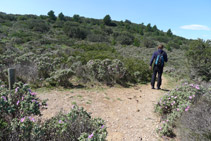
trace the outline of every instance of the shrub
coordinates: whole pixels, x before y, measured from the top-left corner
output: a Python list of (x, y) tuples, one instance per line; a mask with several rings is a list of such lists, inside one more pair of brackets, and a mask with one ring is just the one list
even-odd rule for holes
[(121, 44), (124, 45), (131, 45), (134, 41), (134, 36), (128, 33), (123, 33), (125, 34), (120, 34), (117, 38), (116, 40)]
[(124, 63), (126, 68), (128, 72), (128, 77), (129, 81), (137, 83), (144, 82), (148, 82), (151, 78), (151, 76), (152, 72), (148, 69), (148, 65), (142, 60), (134, 59), (130, 58), (130, 59), (128, 58), (126, 59), (124, 59)]
[(28, 20), (27, 22), (28, 28), (33, 30), (34, 31), (40, 32), (43, 33), (48, 32), (50, 28), (49, 26), (45, 21), (37, 19), (31, 19), (33, 20)]
[(198, 141), (198, 140), (202, 141), (206, 141), (211, 140), (211, 109), (210, 111), (211, 103), (211, 92), (209, 91), (201, 97), (201, 98), (189, 111), (184, 113), (180, 119), (178, 123), (179, 123), (178, 127), (179, 131), (179, 136), (181, 141), (187, 141), (185, 140), (194, 141)]
[(189, 111), (192, 107), (192, 106), (200, 97), (202, 95), (206, 92), (206, 89), (196, 84), (191, 84), (185, 83), (181, 86), (180, 86), (166, 94), (164, 97), (162, 97), (155, 107), (155, 111), (159, 113), (160, 113), (163, 118), (162, 125), (157, 129), (158, 133), (162, 136), (170, 136), (170, 137), (174, 136), (173, 128), (176, 126), (176, 122), (178, 118), (180, 118), (183, 113)]
[(67, 22), (64, 26), (64, 27), (63, 29), (67, 36), (71, 37), (69, 38), (85, 39), (87, 35), (87, 31), (83, 28), (78, 26), (78, 25), (77, 23)]
[(211, 41), (207, 40), (209, 41), (203, 42), (205, 41), (198, 39), (200, 40), (194, 41), (192, 42), (189, 48), (186, 53), (186, 54), (188, 61), (189, 66), (190, 76), (192, 78), (199, 78), (199, 80), (203, 80), (207, 81), (211, 80), (211, 45)]
[(46, 106), (46, 102), (45, 101), (41, 101), (40, 99), (36, 97), (36, 93), (32, 92), (29, 87), (28, 85), (24, 85), (23, 83), (18, 83), (14, 84), (15, 90), (10, 91), (5, 87), (6, 86), (1, 84), (0, 89), (0, 113), (1, 111), (0, 120), (0, 124), (5, 128), (0, 128), (1, 132), (0, 133), (0, 140), (15, 140), (13, 139), (19, 140), (23, 139), (23, 134), (28, 137), (28, 132), (26, 133), (22, 131), (30, 131), (31, 127), (29, 126), (27, 127), (23, 125), (21, 127), (21, 122), (25, 120), (26, 118), (28, 122), (29, 120), (34, 121), (34, 117), (33, 119), (32, 116), (39, 115), (41, 115), (40, 109), (45, 107)]
[(65, 115), (61, 113), (54, 117), (43, 122), (42, 122), (37, 118), (33, 117), (41, 114), (40, 112), (41, 108), (45, 108), (46, 102), (36, 98), (36, 94), (30, 90), (28, 85), (21, 83), (15, 83), (15, 90), (9, 91), (5, 88), (5, 85), (0, 84), (0, 113), (1, 111), (0, 120), (0, 140), (17, 141), (27, 140), (34, 141), (38, 140), (43, 141), (57, 140), (64, 141), (69, 140), (73, 141), (82, 140), (82, 141), (89, 140), (93, 141), (96, 140), (100, 140), (104, 141), (107, 135), (106, 127), (104, 122), (101, 118), (94, 119), (90, 117), (92, 116), (83, 109), (84, 108), (80, 108), (76, 105), (72, 105), (72, 109), (69, 113)]
[(99, 60), (90, 60), (87, 64), (87, 72), (90, 77), (90, 80), (96, 80), (105, 83), (109, 85), (112, 85), (116, 83), (121, 83), (121, 80), (125, 77), (126, 71), (126, 70), (123, 63), (120, 60), (116, 59), (112, 60), (108, 59), (106, 59), (101, 61)]
[(57, 86), (69, 87), (73, 85), (69, 82), (69, 80), (74, 74), (74, 72), (70, 69), (61, 69), (63, 70), (58, 70), (54, 72), (51, 73), (51, 77), (46, 79), (46, 80), (50, 85)]
[(154, 41), (152, 40), (148, 40), (150, 39), (145, 38), (143, 41), (144, 46), (147, 48), (154, 48), (156, 45)]
[(107, 36), (106, 36), (99, 34), (91, 34), (87, 36), (87, 40), (93, 42), (108, 42), (109, 41)]

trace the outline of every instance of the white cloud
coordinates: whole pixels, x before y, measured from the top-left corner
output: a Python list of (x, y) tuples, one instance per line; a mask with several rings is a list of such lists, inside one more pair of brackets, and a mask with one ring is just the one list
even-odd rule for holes
[(201, 25), (194, 24), (190, 25), (186, 25), (179, 27), (183, 29), (194, 30), (207, 30), (207, 31), (211, 30), (211, 28), (207, 27), (209, 26)]

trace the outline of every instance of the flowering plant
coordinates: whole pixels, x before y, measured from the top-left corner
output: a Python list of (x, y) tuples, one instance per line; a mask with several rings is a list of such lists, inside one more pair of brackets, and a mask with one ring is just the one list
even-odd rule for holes
[(183, 112), (187, 112), (195, 102), (199, 99), (201, 95), (205, 93), (205, 89), (201, 86), (196, 84), (191, 84), (185, 83), (180, 86), (179, 85), (176, 89), (172, 90), (161, 98), (157, 104), (156, 103), (155, 110), (156, 112), (160, 113), (163, 118), (161, 126), (157, 129), (160, 135), (165, 136), (174, 136), (173, 129), (176, 125), (175, 124), (176, 120), (181, 116)]

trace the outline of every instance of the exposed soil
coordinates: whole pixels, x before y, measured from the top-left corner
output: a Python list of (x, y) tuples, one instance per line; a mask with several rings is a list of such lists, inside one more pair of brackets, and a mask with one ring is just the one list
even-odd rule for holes
[(163, 140), (156, 134), (156, 127), (159, 125), (160, 117), (154, 113), (154, 107), (159, 99), (170, 87), (168, 84), (169, 80), (164, 77), (162, 86), (163, 90), (152, 90), (150, 84), (146, 85), (139, 85), (134, 87), (128, 88), (119, 88), (115, 87), (109, 88), (108, 87), (104, 88), (82, 89), (58, 90), (54, 90), (46, 92), (39, 92), (38, 95), (41, 99), (49, 99), (47, 103), (48, 105), (48, 109), (42, 112), (45, 119), (49, 118), (55, 115), (62, 110), (66, 113), (68, 113), (72, 107), (72, 103), (77, 103), (77, 105), (82, 106), (88, 111), (92, 113), (92, 117), (99, 117), (105, 120), (108, 132), (107, 141), (141, 141), (139, 140), (147, 141), (154, 141)]

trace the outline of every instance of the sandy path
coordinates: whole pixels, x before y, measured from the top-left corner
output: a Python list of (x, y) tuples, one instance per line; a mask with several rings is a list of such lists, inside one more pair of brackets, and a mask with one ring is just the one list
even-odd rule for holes
[[(129, 88), (109, 88), (87, 89), (77, 89), (65, 90), (61, 91), (55, 90), (47, 92), (39, 92), (38, 96), (42, 99), (49, 99), (48, 104), (48, 109), (43, 112), (43, 118), (49, 118), (55, 115), (61, 110), (68, 113), (71, 108), (73, 102), (76, 102), (79, 106), (83, 106), (88, 112), (91, 112), (93, 117), (100, 117), (106, 121), (106, 125), (108, 128), (108, 134), (107, 141), (141, 141), (139, 140), (147, 141), (156, 141), (161, 140), (158, 136), (155, 131), (160, 119), (154, 112), (154, 106), (158, 100), (166, 91), (160, 90), (152, 90), (149, 83), (148, 85), (140, 85), (135, 87)], [(163, 88), (168, 90), (167, 80), (164, 76), (163, 81)]]

